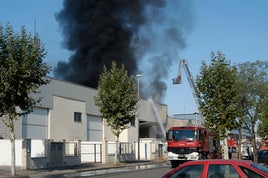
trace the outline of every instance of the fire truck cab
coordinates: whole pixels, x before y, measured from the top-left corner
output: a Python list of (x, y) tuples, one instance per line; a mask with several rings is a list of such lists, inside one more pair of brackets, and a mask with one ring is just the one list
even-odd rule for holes
[(212, 157), (208, 157), (213, 153), (213, 140), (211, 134), (210, 136), (210, 132), (203, 127), (195, 126), (186, 126), (182, 127), (171, 127), (168, 131), (166, 137), (167, 137), (168, 147), (167, 149), (168, 153), (168, 159), (171, 163), (171, 167), (175, 167), (180, 163), (185, 161), (211, 158)]

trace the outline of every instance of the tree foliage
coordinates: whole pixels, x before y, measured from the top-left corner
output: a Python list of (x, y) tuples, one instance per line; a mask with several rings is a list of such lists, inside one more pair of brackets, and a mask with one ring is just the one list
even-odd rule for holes
[(243, 123), (245, 128), (248, 130), (251, 136), (251, 140), (253, 141), (255, 159), (257, 154), (256, 151), (257, 150), (256, 143), (256, 127), (259, 123), (258, 129), (258, 133), (262, 136), (268, 135), (267, 134), (268, 127), (267, 114), (268, 95), (267, 93), (268, 85), (267, 81), (268, 77), (267, 73), (268, 69), (268, 61), (258, 61), (253, 62), (246, 62), (239, 65), (238, 66), (240, 85), (240, 92), (242, 96), (241, 104), (243, 108), (244, 118), (245, 118)]
[(117, 158), (119, 147), (118, 148), (119, 137), (123, 130), (129, 127), (129, 124), (135, 121), (138, 98), (136, 94), (136, 85), (132, 76), (128, 78), (128, 74), (123, 64), (121, 68), (117, 68), (116, 63), (112, 61), (112, 65), (109, 71), (105, 65), (104, 67), (104, 71), (101, 75), (98, 85), (98, 92), (94, 99), (95, 99), (95, 103), (99, 108), (102, 115), (106, 121), (107, 125), (110, 127), (113, 133), (116, 137), (116, 150), (115, 159), (114, 163), (117, 163)]
[(37, 92), (37, 89), (42, 85), (48, 83), (48, 79), (44, 78), (49, 71), (49, 66), (42, 61), (46, 54), (44, 47), (36, 34), (33, 38), (30, 33), (27, 33), (24, 27), (22, 27), (20, 33), (14, 33), (11, 25), (7, 24), (5, 29), (0, 23), (0, 80), (1, 78), (0, 87), (0, 116), (4, 123), (10, 129), (10, 138), (12, 145), (12, 167), (11, 171), (12, 175), (15, 175), (15, 155), (14, 140), (15, 138), (13, 121), (19, 118), (19, 116), (28, 114), (36, 103), (40, 101), (40, 98), (36, 99), (31, 97), (31, 94)]
[(133, 77), (128, 77), (127, 71), (126, 71), (124, 66), (122, 64), (121, 68), (117, 68), (116, 64), (114, 61), (110, 70), (109, 71), (105, 65), (103, 74), (101, 74), (98, 86), (98, 93), (95, 97), (95, 103), (99, 108), (108, 125), (112, 130), (115, 136), (118, 138), (121, 132), (129, 126), (129, 123), (134, 121), (136, 116), (136, 108), (138, 100), (136, 90), (136, 85), (134, 81)]
[[(32, 109), (32, 107), (40, 100), (36, 100), (29, 96), (30, 93), (36, 92), (38, 88), (42, 85), (46, 84), (49, 81), (43, 77), (48, 73), (49, 69), (48, 65), (42, 62), (42, 60), (46, 54), (44, 47), (41, 43), (37, 36), (32, 37), (31, 34), (27, 34), (24, 27), (21, 28), (20, 34), (15, 34), (11, 26), (12, 25), (7, 24), (6, 28), (0, 25), (0, 77), (1, 81), (0, 86), (0, 116), (12, 113), (18, 116), (29, 113)], [(16, 110), (16, 106), (20, 108), (20, 110)]]
[[(268, 104), (268, 92), (266, 92), (266, 96), (265, 94), (260, 104), (261, 108), (262, 108), (261, 113), (260, 119), (257, 125), (257, 134), (261, 137), (267, 140), (268, 138), (268, 106), (267, 108)], [(265, 89), (264, 90), (268, 91), (268, 81), (266, 81)]]
[(222, 137), (226, 136), (226, 131), (229, 131), (237, 127), (238, 123), (236, 119), (240, 113), (237, 109), (237, 104), (239, 100), (237, 86), (237, 71), (235, 67), (231, 66), (231, 64), (226, 60), (224, 55), (220, 51), (215, 55), (213, 51), (211, 54), (211, 64), (207, 65), (204, 61), (201, 67), (201, 71), (199, 76), (197, 76), (196, 84), (197, 88), (197, 94), (200, 100), (200, 109), (204, 117), (205, 121), (205, 126), (215, 133)]

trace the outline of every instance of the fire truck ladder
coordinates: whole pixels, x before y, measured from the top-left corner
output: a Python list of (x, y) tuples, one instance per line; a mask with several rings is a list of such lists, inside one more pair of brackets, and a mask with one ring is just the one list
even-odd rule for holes
[(171, 79), (173, 80), (173, 84), (181, 84), (182, 82), (181, 83), (182, 79), (181, 81), (182, 68), (184, 69), (187, 77), (188, 82), (192, 91), (193, 96), (197, 106), (199, 114), (201, 117), (203, 123), (203, 117), (200, 110), (200, 99), (197, 97), (196, 92), (194, 80), (189, 69), (187, 62), (188, 61), (184, 59), (180, 61), (180, 65), (179, 66), (177, 78)]

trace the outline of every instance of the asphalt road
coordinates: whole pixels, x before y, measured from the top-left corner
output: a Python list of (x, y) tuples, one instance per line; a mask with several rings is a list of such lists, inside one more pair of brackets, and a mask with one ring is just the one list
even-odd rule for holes
[(155, 169), (151, 169), (136, 171), (124, 172), (113, 174), (107, 174), (98, 176), (98, 178), (160, 178), (170, 171), (172, 169), (169, 167), (163, 167), (161, 168)]
[[(100, 178), (108, 178), (106, 177), (113, 178), (138, 178), (142, 177), (151, 178), (160, 178), (171, 170), (172, 170), (171, 166), (166, 164), (167, 163), (159, 163), (161, 164), (142, 165), (136, 166), (126, 167), (111, 169), (106, 169), (91, 171), (87, 171), (78, 173), (51, 175), (41, 176), (43, 177), (37, 176), (40, 178), (82, 178), (80, 177), (87, 178), (97, 177)], [(29, 176), (31, 177), (33, 178), (33, 176)]]
[[(87, 171), (74, 173), (68, 173), (55, 175), (37, 176), (38, 178), (94, 178), (92, 177), (102, 178), (144, 178), (142, 177), (149, 178), (160, 178), (173, 169), (170, 164), (164, 163), (158, 163), (156, 164), (141, 165), (117, 168), (104, 169)], [(262, 166), (268, 167), (268, 165), (266, 164), (261, 163)], [(27, 176), (27, 178), (35, 178), (36, 176)]]

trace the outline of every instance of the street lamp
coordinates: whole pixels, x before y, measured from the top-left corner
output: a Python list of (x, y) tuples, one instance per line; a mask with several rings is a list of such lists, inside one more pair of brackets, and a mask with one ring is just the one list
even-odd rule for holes
[(142, 76), (143, 78), (143, 75), (141, 74), (137, 74), (136, 77), (137, 77), (138, 87), (137, 85), (138, 89), (138, 93), (137, 91), (138, 97), (139, 100), (139, 94), (140, 96), (139, 91), (140, 88), (139, 84), (140, 82), (139, 81)]
[(140, 93), (139, 89), (140, 91), (140, 87), (139, 84), (140, 86), (140, 81), (139, 81), (142, 76), (143, 78), (143, 75), (141, 74), (138, 74), (136, 75), (137, 79), (138, 87), (137, 85), (138, 90), (137, 88), (138, 92), (137, 90), (138, 104), (137, 114), (138, 126), (138, 161), (140, 161), (140, 135), (139, 130), (140, 132), (139, 127), (139, 111), (140, 101), (139, 103), (140, 97)]

